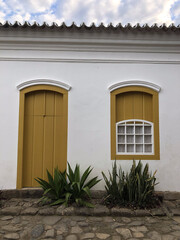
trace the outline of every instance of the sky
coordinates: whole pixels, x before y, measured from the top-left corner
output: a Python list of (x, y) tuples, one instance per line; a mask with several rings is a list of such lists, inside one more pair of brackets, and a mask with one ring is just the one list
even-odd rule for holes
[(98, 26), (102, 21), (106, 26), (111, 22), (114, 26), (121, 22), (124, 26), (129, 22), (133, 25), (139, 23), (142, 25), (146, 23), (150, 25), (156, 23), (160, 25), (165, 22), (168, 26), (173, 22), (176, 26), (180, 24), (180, 0), (0, 0), (0, 22), (3, 23), (6, 21), (13, 23), (17, 21), (21, 23), (25, 21), (32, 23), (35, 21), (41, 24), (46, 21), (49, 25), (53, 22), (60, 24), (63, 22), (70, 26), (73, 21), (79, 26), (84, 21), (88, 26), (93, 22)]

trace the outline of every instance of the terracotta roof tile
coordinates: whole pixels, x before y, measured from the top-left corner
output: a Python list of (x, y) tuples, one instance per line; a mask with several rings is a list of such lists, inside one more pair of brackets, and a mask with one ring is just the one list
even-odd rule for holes
[(64, 29), (68, 29), (85, 30), (103, 31), (101, 30), (108, 31), (147, 31), (152, 32), (161, 31), (168, 32), (166, 31), (180, 32), (180, 25), (176, 26), (172, 24), (168, 26), (165, 24), (160, 25), (156, 24), (151, 25), (151, 26), (147, 24), (141, 25), (139, 23), (133, 26), (129, 23), (125, 25), (124, 26), (120, 23), (115, 26), (111, 23), (106, 26), (102, 23), (98, 25), (94, 23), (90, 24), (92, 25), (87, 25), (83, 22), (82, 24), (78, 25), (74, 22), (70, 25), (65, 25), (67, 24), (63, 22), (62, 24), (58, 25), (59, 24), (53, 22), (52, 24), (45, 23), (39, 24), (36, 22), (33, 23), (25, 22), (22, 24), (16, 21), (13, 24), (7, 21), (3, 23), (0, 23), (0, 29), (3, 28), (27, 28), (32, 29), (36, 28), (43, 29), (47, 28), (52, 29), (60, 29), (58, 30)]

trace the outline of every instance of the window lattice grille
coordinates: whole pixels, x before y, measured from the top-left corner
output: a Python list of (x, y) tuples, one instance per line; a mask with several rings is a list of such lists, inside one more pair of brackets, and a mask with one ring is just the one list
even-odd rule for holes
[(146, 121), (142, 120), (138, 120), (132, 119), (134, 120), (129, 120), (118, 122), (116, 125), (116, 144), (117, 142), (116, 147), (117, 154), (122, 154), (120, 155), (129, 154), (134, 154), (138, 155), (139, 154), (148, 155), (153, 154), (154, 150), (153, 141), (154, 141), (153, 136), (153, 123)]

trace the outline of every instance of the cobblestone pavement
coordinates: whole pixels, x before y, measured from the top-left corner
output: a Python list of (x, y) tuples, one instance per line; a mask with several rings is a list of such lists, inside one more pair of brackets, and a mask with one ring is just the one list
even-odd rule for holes
[(9, 239), (23, 239), (27, 240), (44, 239), (70, 240), (91, 239), (124, 240), (128, 239), (132, 240), (139, 239), (149, 240), (147, 239), (162, 240), (180, 240), (180, 200), (170, 201), (165, 201), (160, 207), (150, 211), (146, 210), (135, 210), (123, 208), (114, 208), (110, 210), (97, 202), (94, 209), (84, 208), (79, 208), (72, 206), (67, 208), (60, 206), (49, 207), (48, 205), (42, 206), (38, 203), (38, 199), (32, 199), (28, 198), (24, 199), (16, 198), (7, 200), (4, 199), (2, 207), (0, 210), (0, 240)]
[(32, 216), (24, 216), (0, 216), (0, 239), (26, 239), (24, 240), (32, 239), (48, 239), (50, 240), (55, 239), (60, 240), (64, 239), (67, 240), (90, 239), (105, 239), (120, 240), (127, 239), (131, 240), (140, 239), (149, 240), (147, 239), (162, 240), (180, 240), (180, 217), (175, 217), (171, 218), (165, 217), (113, 217), (109, 216), (99, 217), (67, 216), (42, 216), (38, 215)]

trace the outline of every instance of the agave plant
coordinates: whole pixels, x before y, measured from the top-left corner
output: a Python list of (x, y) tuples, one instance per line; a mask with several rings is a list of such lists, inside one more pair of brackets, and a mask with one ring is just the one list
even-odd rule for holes
[(106, 186), (105, 186), (107, 194), (107, 196), (106, 201), (111, 204), (129, 204), (140, 207), (146, 207), (149, 203), (154, 201), (155, 200), (154, 195), (154, 189), (156, 184), (156, 180), (155, 176), (156, 172), (156, 170), (152, 176), (149, 172), (149, 167), (147, 163), (144, 168), (140, 160), (136, 166), (136, 161), (133, 161), (133, 164), (131, 168), (130, 173), (125, 174), (123, 170), (122, 172), (121, 166), (117, 171), (116, 160), (112, 168), (112, 172), (113, 173), (109, 172), (109, 180), (103, 172), (102, 173)]
[(68, 172), (64, 171), (65, 172), (60, 172), (56, 167), (54, 170), (54, 177), (50, 174), (48, 170), (47, 171), (48, 181), (46, 181), (40, 178), (35, 179), (40, 185), (44, 191), (43, 198), (42, 196), (41, 201), (46, 202), (50, 201), (51, 205), (62, 204), (69, 205), (67, 204), (75, 202), (78, 205), (82, 205), (90, 207), (94, 207), (91, 203), (86, 200), (91, 197), (90, 190), (91, 188), (97, 184), (100, 180), (99, 181), (97, 177), (95, 177), (87, 181), (88, 178), (93, 169), (89, 166), (84, 172), (81, 177), (80, 172), (80, 168), (78, 164), (76, 164), (74, 172), (72, 169), (69, 163), (68, 164)]
[(58, 204), (63, 203), (65, 198), (65, 194), (67, 191), (68, 187), (68, 183), (66, 177), (66, 171), (62, 172), (61, 173), (57, 167), (54, 170), (54, 179), (53, 177), (49, 172), (47, 169), (48, 182), (40, 178), (35, 178), (35, 179), (40, 185), (44, 191), (43, 196), (41, 199), (42, 202), (45, 203), (50, 201), (52, 205), (53, 204)]
[(70, 189), (68, 197), (72, 202), (76, 202), (78, 206), (79, 205), (84, 205), (89, 207), (93, 207), (93, 205), (85, 200), (87, 197), (91, 198), (90, 189), (97, 184), (100, 180), (98, 180), (98, 177), (95, 177), (87, 181), (88, 178), (93, 169), (89, 166), (84, 172), (82, 176), (80, 174), (80, 168), (78, 164), (76, 164), (74, 172), (72, 169), (69, 163), (68, 164), (68, 171), (67, 175), (69, 182)]

